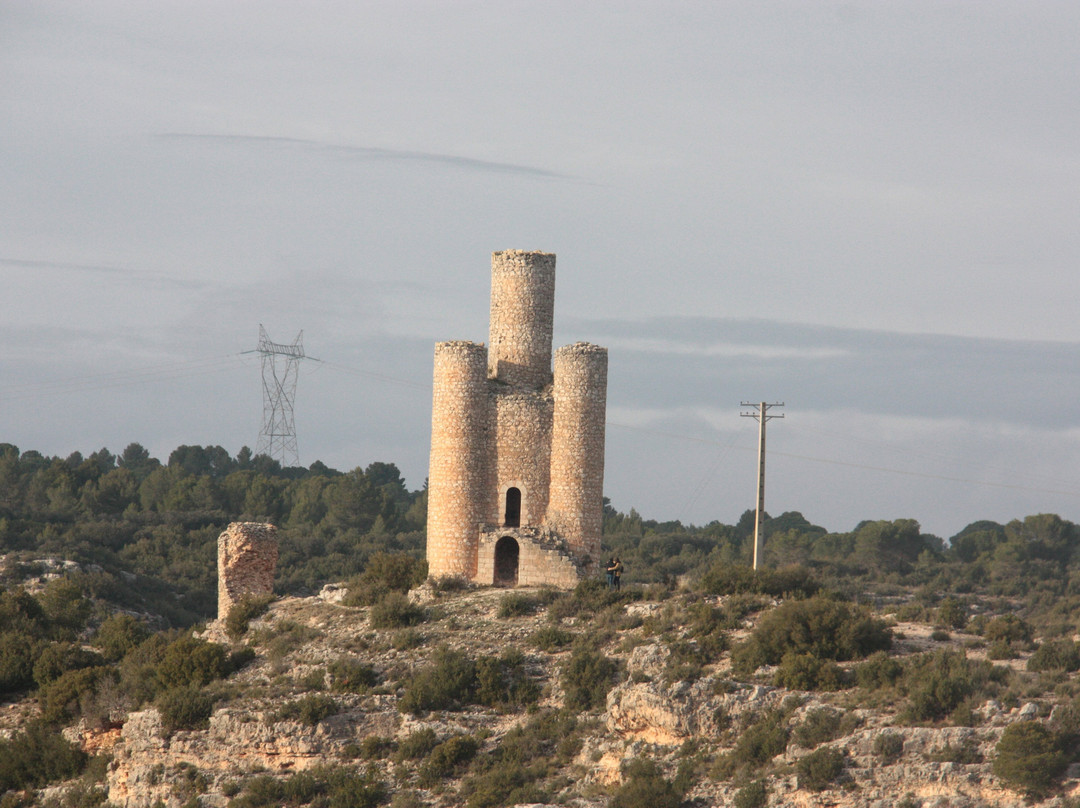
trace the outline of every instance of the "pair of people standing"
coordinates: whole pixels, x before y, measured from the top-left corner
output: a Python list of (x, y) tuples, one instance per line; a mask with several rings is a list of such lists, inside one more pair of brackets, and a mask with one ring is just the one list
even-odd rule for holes
[(613, 589), (617, 591), (621, 589), (621, 577), (624, 567), (620, 559), (616, 556), (610, 558), (606, 568), (606, 573), (608, 588)]

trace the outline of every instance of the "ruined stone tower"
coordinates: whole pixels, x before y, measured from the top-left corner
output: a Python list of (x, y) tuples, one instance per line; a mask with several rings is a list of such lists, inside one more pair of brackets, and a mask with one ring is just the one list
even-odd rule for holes
[(435, 345), (432, 439), (428, 491), (427, 558), (431, 577), (460, 576), (483, 584), (572, 586), (599, 567), (602, 517), (607, 367), (607, 349), (580, 342), (556, 350), (552, 367), (555, 254), (512, 250), (493, 253), (489, 346), (460, 340)]
[(245, 598), (272, 595), (274, 576), (278, 557), (277, 528), (271, 524), (244, 522), (232, 522), (218, 538), (218, 620), (225, 620), (231, 607)]

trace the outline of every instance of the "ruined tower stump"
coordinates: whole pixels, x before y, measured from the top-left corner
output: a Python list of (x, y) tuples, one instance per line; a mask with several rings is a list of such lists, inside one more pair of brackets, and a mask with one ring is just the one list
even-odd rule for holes
[(218, 620), (225, 620), (232, 606), (245, 598), (272, 594), (274, 576), (278, 557), (277, 528), (271, 524), (248, 522), (232, 522), (218, 538)]

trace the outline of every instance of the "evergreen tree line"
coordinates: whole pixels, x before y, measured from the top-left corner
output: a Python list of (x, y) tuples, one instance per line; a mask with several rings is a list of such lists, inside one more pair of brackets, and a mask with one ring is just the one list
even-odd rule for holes
[(378, 462), (343, 473), (316, 461), (308, 469), (284, 467), (266, 455), (255, 455), (245, 446), (234, 458), (220, 446), (179, 446), (163, 464), (135, 442), (117, 456), (104, 448), (86, 457), (77, 452), (62, 459), (0, 443), (0, 552), (8, 553), (7, 582), (25, 579), (42, 570), (34, 561), (20, 566), (17, 559), (61, 558), (79, 563), (85, 571), (79, 581), (89, 594), (134, 611), (154, 613), (173, 626), (184, 626), (213, 617), (216, 609), (216, 538), (231, 521), (267, 521), (279, 526), (280, 552), (277, 587), (281, 593), (310, 593), (326, 582), (361, 573), (369, 556), (380, 551), (422, 553), (427, 491), (409, 491), (395, 464)]

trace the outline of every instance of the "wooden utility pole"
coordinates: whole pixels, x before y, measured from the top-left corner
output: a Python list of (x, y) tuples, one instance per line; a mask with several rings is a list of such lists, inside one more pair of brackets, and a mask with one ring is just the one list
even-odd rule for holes
[(756, 405), (744, 401), (739, 405), (745, 407), (758, 406), (756, 411), (739, 413), (743, 417), (752, 417), (759, 421), (759, 439), (758, 460), (757, 493), (754, 534), (753, 569), (757, 571), (761, 541), (761, 522), (764, 511), (765, 477), (766, 422), (774, 418), (784, 418), (782, 414), (768, 416), (767, 411), (773, 407), (784, 407), (784, 402), (769, 404), (762, 402)]

